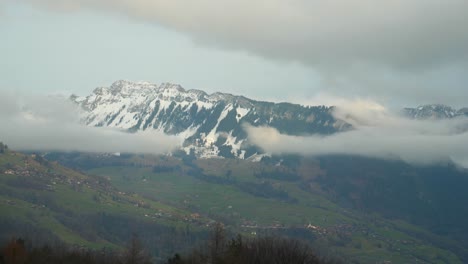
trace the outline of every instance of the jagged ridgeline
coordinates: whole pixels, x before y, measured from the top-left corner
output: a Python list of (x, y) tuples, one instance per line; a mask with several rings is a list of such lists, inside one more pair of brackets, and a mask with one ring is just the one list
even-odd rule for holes
[(267, 126), (276, 128), (279, 132), (292, 135), (307, 134), (330, 134), (350, 128), (344, 121), (336, 120), (332, 115), (333, 107), (319, 106), (302, 106), (298, 104), (262, 102), (249, 99), (245, 97), (222, 93), (215, 93), (210, 95), (200, 90), (185, 90), (179, 85), (165, 83), (158, 85), (142, 82), (117, 81), (109, 87), (96, 88), (93, 93), (86, 97), (73, 96), (70, 98), (84, 109), (83, 120), (87, 125), (114, 127), (128, 130), (132, 132), (150, 130), (160, 131), (172, 135), (180, 135), (185, 139), (184, 148), (188, 153), (192, 148), (196, 155), (202, 157), (234, 157), (244, 159), (259, 157), (263, 152), (247, 142), (247, 134), (243, 127), (244, 123), (254, 126)]
[(468, 117), (468, 109), (467, 107), (459, 109), (455, 109), (449, 106), (444, 105), (440, 104), (432, 104), (428, 105), (423, 105), (416, 108), (403, 108), (403, 114), (408, 117), (414, 119), (443, 119), (460, 117), (464, 116)]

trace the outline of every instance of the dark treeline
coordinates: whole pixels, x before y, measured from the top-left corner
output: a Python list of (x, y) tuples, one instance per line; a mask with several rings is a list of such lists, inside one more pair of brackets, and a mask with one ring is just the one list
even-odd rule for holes
[[(115, 245), (124, 247), (131, 238), (133, 234), (139, 234), (139, 240), (143, 243), (150, 254), (156, 259), (164, 259), (176, 252), (184, 252), (208, 239), (209, 232), (202, 230), (194, 230), (189, 226), (172, 227), (143, 221), (139, 221), (128, 217), (101, 213), (90, 215), (77, 215), (73, 214), (69, 215), (63, 214), (57, 215), (57, 220), (65, 226), (85, 239), (92, 242), (107, 241)], [(27, 247), (37, 249), (46, 246), (52, 248), (63, 248), (63, 242), (54, 233), (44, 228), (39, 228), (37, 225), (11, 218), (2, 218), (0, 221), (0, 247), (8, 243), (12, 237), (20, 237), (25, 239), (27, 245), (34, 245)]]
[(296, 198), (290, 196), (287, 191), (276, 187), (271, 183), (267, 181), (262, 181), (261, 183), (245, 182), (241, 182), (237, 181), (235, 177), (233, 177), (229, 171), (224, 177), (213, 176), (204, 174), (203, 170), (198, 167), (194, 167), (187, 171), (187, 175), (191, 176), (199, 180), (215, 184), (230, 185), (237, 187), (240, 190), (249, 194), (257, 197), (270, 198), (285, 202), (292, 203), (296, 203), (298, 202)]
[(181, 167), (179, 165), (175, 166), (157, 165), (158, 166), (153, 166), (152, 172), (155, 173), (169, 173), (176, 172), (181, 170)]
[(198, 167), (194, 167), (187, 171), (187, 175), (191, 176), (199, 180), (200, 180), (211, 183), (218, 184), (233, 185), (237, 183), (237, 182), (235, 178), (227, 177), (221, 177), (209, 175), (204, 174), (203, 170), (202, 169)]
[(67, 167), (80, 171), (84, 170), (88, 170), (101, 167), (114, 166), (121, 166), (142, 167), (146, 167), (139, 163), (130, 160), (132, 154), (123, 153), (119, 155), (99, 154), (85, 154), (77, 152), (64, 153), (60, 152), (51, 152), (45, 154), (44, 158), (50, 161), (55, 161)]
[(334, 261), (324, 260), (315, 255), (307, 245), (297, 240), (273, 237), (266, 237), (249, 239), (245, 239), (239, 236), (235, 239), (232, 239), (217, 249), (213, 244), (209, 244), (208, 250), (203, 251), (203, 249), (195, 250), (186, 256), (180, 256), (178, 253), (168, 260), (167, 264), (196, 264), (200, 263), (227, 264), (310, 264), (333, 263), (339, 263)]
[(153, 263), (152, 259), (135, 235), (124, 250), (111, 250), (107, 249), (95, 250), (74, 246), (68, 246), (60, 243), (36, 245), (26, 240), (13, 238), (1, 249), (0, 256), (0, 264), (63, 264), (61, 263), (73, 264), (149, 264)]
[(165, 263), (168, 264), (200, 264), (204, 263), (217, 264), (324, 264), (339, 263), (338, 261), (321, 258), (313, 251), (309, 245), (298, 240), (288, 238), (265, 236), (267, 237), (259, 237), (247, 238), (237, 235), (237, 237), (229, 239), (226, 234), (221, 224), (217, 224), (214, 228), (209, 241), (205, 244), (184, 256), (176, 254)]
[(294, 182), (294, 181), (298, 181), (301, 179), (299, 175), (297, 173), (284, 170), (278, 170), (268, 171), (263, 170), (255, 173), (254, 176), (258, 178), (265, 178), (278, 180)]
[(336, 261), (328, 260), (318, 257), (312, 249), (307, 244), (297, 240), (278, 237), (262, 237), (248, 238), (238, 235), (234, 238), (229, 238), (221, 224), (216, 224), (208, 240), (188, 253), (184, 254), (176, 254), (166, 260), (155, 261), (135, 234), (125, 248), (118, 250), (103, 249), (93, 250), (76, 246), (70, 246), (57, 242), (50, 242), (42, 243), (37, 241), (33, 242), (26, 240), (13, 238), (6, 242), (0, 249), (0, 264), (32, 264), (47, 263), (51, 264), (62, 263), (79, 264), (83, 263), (92, 264), (96, 263), (107, 264), (148, 264), (152, 263), (171, 264), (255, 264), (324, 264), (339, 263)]
[(236, 186), (241, 190), (254, 196), (266, 198), (270, 198), (285, 202), (292, 203), (296, 203), (299, 201), (295, 198), (290, 196), (287, 191), (280, 188), (277, 188), (267, 181), (260, 183), (241, 183)]

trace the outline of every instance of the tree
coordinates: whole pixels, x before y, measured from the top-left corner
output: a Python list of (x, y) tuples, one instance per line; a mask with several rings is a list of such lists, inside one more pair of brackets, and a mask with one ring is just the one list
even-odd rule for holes
[(219, 222), (214, 228), (210, 239), (203, 249), (200, 251), (195, 250), (186, 257), (182, 257), (177, 254), (172, 258), (168, 259), (167, 264), (263, 264), (323, 264), (340, 263), (333, 260), (320, 259), (310, 247), (308, 244), (292, 239), (277, 237), (265, 237), (245, 239), (240, 235), (233, 239), (227, 242), (224, 227)]
[(7, 149), (8, 151), (8, 146), (2, 142), (0, 142), (0, 154), (5, 153), (6, 153)]
[(170, 264), (183, 264), (184, 262), (180, 256), (179, 254), (175, 254), (173, 258), (169, 258), (167, 263)]
[(134, 234), (123, 256), (123, 263), (126, 264), (148, 264), (152, 263), (151, 258), (142, 245), (137, 235)]
[(4, 263), (9, 264), (23, 264), (26, 262), (27, 258), (27, 253), (25, 247), (25, 241), (22, 239), (12, 239), (10, 243), (7, 245), (3, 251), (3, 259)]
[(225, 252), (226, 248), (226, 236), (223, 224), (218, 222), (214, 227), (209, 243), (209, 246), (211, 263), (214, 264), (222, 263), (222, 261), (221, 260)]

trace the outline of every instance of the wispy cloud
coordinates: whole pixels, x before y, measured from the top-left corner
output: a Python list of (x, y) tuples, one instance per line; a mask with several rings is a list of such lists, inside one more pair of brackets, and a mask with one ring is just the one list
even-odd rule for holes
[(280, 134), (276, 129), (269, 127), (260, 127), (244, 126), (248, 133), (249, 139), (252, 143), (271, 153), (292, 153), (316, 156), (324, 155), (343, 154), (356, 155), (386, 159), (400, 159), (409, 163), (423, 165), (441, 162), (453, 161), (464, 167), (468, 167), (468, 147), (468, 119), (464, 118), (449, 120), (430, 120), (426, 121), (410, 120), (388, 111), (384, 106), (368, 101), (355, 101), (336, 109), (334, 116), (353, 125), (354, 129), (350, 131), (338, 133), (328, 136), (317, 136), (313, 135), (295, 136)]
[(14, 150), (55, 151), (110, 152), (152, 153), (156, 154), (165, 153), (181, 145), (182, 140), (174, 136), (170, 136), (157, 132), (141, 132), (132, 134), (117, 130), (106, 128), (87, 127), (79, 123), (79, 109), (63, 97), (57, 96), (46, 96), (26, 97), (11, 93), (1, 93), (0, 98), (0, 140), (10, 145)]

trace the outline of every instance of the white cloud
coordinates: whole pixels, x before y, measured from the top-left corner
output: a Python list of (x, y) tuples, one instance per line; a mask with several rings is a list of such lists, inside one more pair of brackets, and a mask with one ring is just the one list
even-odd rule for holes
[(111, 153), (115, 152), (148, 153), (156, 154), (165, 153), (182, 145), (182, 140), (174, 136), (169, 136), (159, 132), (141, 132), (132, 134), (107, 128), (88, 127), (79, 124), (78, 109), (63, 97), (55, 96), (23, 97), (10, 93), (1, 93), (0, 98), (0, 140), (8, 144), (12, 149), (19, 150), (60, 151), (105, 152)]
[(357, 95), (386, 100), (396, 100), (403, 104), (410, 105), (415, 102), (422, 103), (444, 103), (462, 107), (468, 94), (467, 84), (468, 56), (468, 1), (464, 0), (302, 0), (283, 1), (279, 0), (201, 0), (195, 1), (171, 0), (21, 0), (20, 1), (67, 12), (83, 10), (96, 10), (112, 14), (121, 14), (135, 19), (158, 24), (190, 36), (194, 42), (208, 47), (241, 50), (270, 59), (284, 61), (296, 61), (308, 66), (319, 74), (322, 81), (321, 88), (335, 95), (351, 97)]
[(452, 160), (462, 166), (467, 167), (468, 155), (468, 119), (464, 118), (450, 120), (426, 121), (410, 120), (388, 111), (381, 105), (367, 101), (350, 102), (344, 107), (335, 109), (334, 116), (353, 125), (354, 129), (350, 131), (338, 133), (328, 136), (305, 135), (301, 136), (292, 136), (280, 134), (276, 129), (269, 127), (258, 127), (246, 126), (250, 141), (267, 152), (279, 154), (291, 153), (316, 156), (338, 154), (345, 154), (388, 159), (400, 159), (410, 163), (423, 165)]
[(302, 61), (308, 64), (344, 64), (370, 61), (379, 64), (406, 67), (425, 67), (452, 60), (466, 60), (468, 53), (468, 34), (464, 27), (468, 22), (468, 2), (463, 0), (449, 0), (442, 2), (438, 0), (315, 0), (311, 1), (299, 0), (286, 1), (276, 0), (207, 0), (191, 1), (175, 0), (169, 1), (157, 0), (22, 0), (28, 2), (44, 5), (57, 9), (71, 11), (88, 8), (123, 14), (136, 18), (158, 23), (177, 30), (191, 34), (197, 41), (234, 48), (246, 49), (267, 56)]

